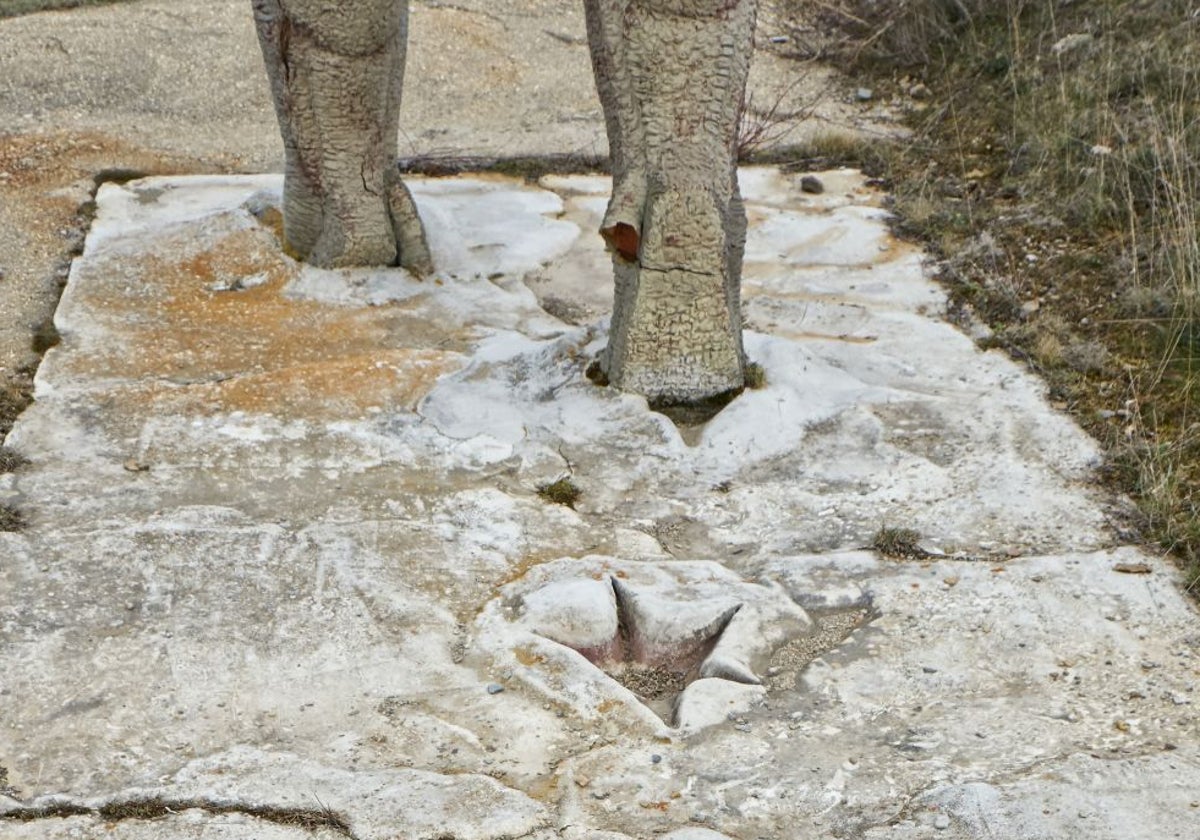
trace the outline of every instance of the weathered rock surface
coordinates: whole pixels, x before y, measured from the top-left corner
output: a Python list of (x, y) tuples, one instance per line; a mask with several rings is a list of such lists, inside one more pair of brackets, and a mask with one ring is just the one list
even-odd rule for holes
[[(0, 482), (31, 523), (0, 541), (0, 838), (70, 838), (526, 837), (615, 838), (879, 837), (1190, 838), (1200, 809), (1200, 725), (1196, 715), (1200, 628), (1169, 564), (1121, 543), (1109, 526), (1122, 507), (1093, 482), (1096, 446), (1047, 406), (1039, 383), (999, 353), (984, 353), (939, 317), (945, 297), (923, 274), (920, 253), (888, 236), (877, 196), (852, 172), (821, 173), (825, 193), (804, 194), (799, 177), (757, 168), (742, 173), (751, 224), (746, 271), (747, 348), (768, 377), (702, 428), (680, 430), (637, 398), (593, 386), (582, 373), (604, 342), (607, 260), (595, 230), (606, 201), (603, 178), (554, 177), (533, 188), (495, 177), (413, 181), (441, 275), (421, 283), (397, 270), (318, 271), (282, 255), (269, 208), (278, 200), (279, 178), (161, 178), (110, 186), (55, 319), (64, 341), (42, 363), (35, 401), (6, 441), (33, 462)], [(672, 672), (665, 648), (687, 663), (724, 662), (719, 672), (686, 674), (679, 708), (657, 708), (640, 661)], [(882, 525), (916, 528), (927, 557), (895, 561), (863, 549)], [(538, 488), (566, 476), (583, 492), (573, 509), (539, 498)]]

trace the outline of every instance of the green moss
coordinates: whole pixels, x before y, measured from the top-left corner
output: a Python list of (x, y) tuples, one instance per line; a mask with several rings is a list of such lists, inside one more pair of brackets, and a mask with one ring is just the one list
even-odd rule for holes
[(538, 486), (537, 493), (542, 499), (549, 502), (566, 506), (573, 509), (576, 503), (582, 495), (582, 491), (573, 483), (569, 477), (563, 477), (554, 482)]

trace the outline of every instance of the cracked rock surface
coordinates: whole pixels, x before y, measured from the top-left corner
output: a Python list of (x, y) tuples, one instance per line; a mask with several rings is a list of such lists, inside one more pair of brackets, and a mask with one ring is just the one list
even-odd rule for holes
[[(598, 177), (412, 179), (440, 274), (420, 282), (398, 269), (320, 271), (282, 254), (270, 211), (279, 202), (279, 177), (165, 177), (103, 187), (96, 219), (55, 318), (63, 339), (38, 370), (36, 398), (5, 442), (31, 462), (0, 482), (30, 523), (23, 533), (0, 533), (0, 836), (5, 840), (391, 838), (672, 838), (1191, 838), (1200, 812), (1200, 624), (1170, 565), (1119, 538), (1123, 504), (1095, 483), (1096, 447), (1046, 402), (1041, 384), (998, 352), (983, 352), (942, 318), (944, 295), (922, 272), (922, 254), (888, 236), (881, 197), (853, 171), (823, 172), (824, 194), (803, 194), (799, 176), (764, 168), (741, 173), (750, 223), (745, 274), (746, 348), (767, 377), (702, 427), (680, 429), (636, 398), (592, 385), (583, 372), (606, 341), (609, 262), (596, 231), (608, 198)], [(883, 525), (919, 531), (922, 558), (894, 560), (864, 549)], [(551, 503), (537, 490), (566, 477), (581, 492), (572, 507)], [(662, 672), (683, 687), (673, 699), (650, 690)]]

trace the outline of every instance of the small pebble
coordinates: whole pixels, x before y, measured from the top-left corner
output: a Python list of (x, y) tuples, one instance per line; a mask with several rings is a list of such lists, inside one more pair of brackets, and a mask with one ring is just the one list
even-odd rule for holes
[(811, 175), (806, 175), (801, 178), (800, 185), (801, 191), (808, 194), (822, 194), (825, 190), (824, 184), (818, 177)]
[(651, 762), (654, 764), (659, 764), (662, 760), (662, 756), (658, 754), (653, 754), (651, 757)]
[(498, 694), (504, 692), (504, 687), (497, 683), (492, 683), (487, 686), (487, 692), (492, 695)]
[(944, 814), (939, 814), (934, 821), (934, 827), (938, 830), (945, 830), (950, 826), (951, 822), (950, 818)]
[(856, 99), (861, 102), (870, 101), (873, 97), (873, 91), (868, 88), (858, 88), (855, 95)]

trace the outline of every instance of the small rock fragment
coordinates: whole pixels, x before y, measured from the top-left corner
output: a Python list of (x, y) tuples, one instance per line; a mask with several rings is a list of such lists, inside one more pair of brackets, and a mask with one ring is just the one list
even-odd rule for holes
[(950, 826), (951, 822), (950, 818), (944, 814), (938, 814), (934, 821), (934, 828), (938, 830), (945, 830)]
[(870, 88), (861, 87), (856, 90), (855, 97), (857, 101), (862, 102), (870, 101), (873, 97), (873, 92)]
[(825, 190), (823, 183), (820, 179), (812, 175), (806, 175), (801, 178), (800, 187), (802, 192), (809, 194), (822, 194)]
[(487, 692), (491, 695), (502, 693), (504, 691), (504, 687), (497, 683), (492, 683), (487, 686)]

